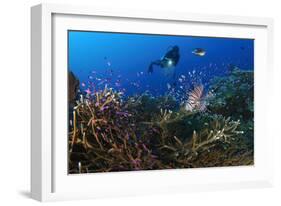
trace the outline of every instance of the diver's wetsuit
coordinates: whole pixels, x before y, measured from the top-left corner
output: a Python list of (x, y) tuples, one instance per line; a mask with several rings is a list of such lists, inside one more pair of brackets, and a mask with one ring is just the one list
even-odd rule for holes
[(156, 65), (162, 67), (160, 68), (164, 68), (175, 67), (176, 66), (178, 62), (180, 57), (179, 52), (179, 47), (177, 46), (173, 46), (171, 50), (169, 50), (161, 60), (158, 60), (151, 62), (148, 70), (148, 73), (152, 73), (153, 71), (153, 66)]

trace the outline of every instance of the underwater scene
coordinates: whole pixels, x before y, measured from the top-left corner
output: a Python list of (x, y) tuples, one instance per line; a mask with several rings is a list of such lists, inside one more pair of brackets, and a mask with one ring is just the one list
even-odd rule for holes
[(122, 33), (68, 30), (68, 37), (68, 169), (68, 174), (147, 170), (217, 167), (254, 165), (254, 40), (233, 38), (209, 37)]

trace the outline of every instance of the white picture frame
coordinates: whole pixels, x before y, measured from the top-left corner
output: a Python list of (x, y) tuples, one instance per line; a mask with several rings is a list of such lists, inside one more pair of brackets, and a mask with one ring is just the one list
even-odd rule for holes
[[(31, 68), (31, 77), (32, 81), (31, 90), (32, 97), (31, 102), (32, 113), (31, 118), (31, 197), (37, 200), (44, 201), (79, 199), (158, 193), (198, 191), (207, 191), (215, 189), (235, 189), (253, 187), (268, 187), (273, 185), (273, 135), (270, 131), (269, 116), (267, 109), (272, 103), (262, 96), (266, 93), (270, 93), (272, 86), (271, 80), (273, 75), (273, 20), (268, 18), (244, 17), (179, 13), (157, 13), (146, 11), (132, 11), (108, 8), (96, 8), (65, 5), (47, 4), (41, 4), (31, 8)], [(171, 34), (186, 34), (202, 36), (247, 37), (256, 39), (255, 51), (255, 165), (246, 167), (210, 168), (172, 170), (129, 172), (82, 175), (67, 175), (67, 152), (66, 137), (65, 113), (60, 109), (66, 107), (67, 92), (66, 75), (66, 44), (64, 40), (67, 29), (91, 30), (95, 25), (95, 30), (122, 31), (132, 31), (140, 33), (160, 33), (170, 34), (165, 25), (175, 28)], [(187, 24), (191, 29), (185, 30)]]

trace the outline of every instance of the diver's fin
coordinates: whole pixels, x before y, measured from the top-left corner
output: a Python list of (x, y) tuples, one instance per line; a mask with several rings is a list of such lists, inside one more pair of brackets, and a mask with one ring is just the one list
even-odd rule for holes
[(148, 69), (148, 73), (153, 73), (153, 67), (154, 65), (161, 66), (161, 60), (156, 60), (158, 61), (151, 62), (149, 68)]

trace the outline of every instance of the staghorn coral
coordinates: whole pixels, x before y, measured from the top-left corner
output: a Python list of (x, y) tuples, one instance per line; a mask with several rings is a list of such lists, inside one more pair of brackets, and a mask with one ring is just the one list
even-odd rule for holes
[(237, 128), (240, 123), (240, 121), (230, 121), (230, 117), (226, 118), (217, 116), (210, 124), (210, 126), (202, 130), (198, 134), (195, 130), (193, 133), (192, 140), (192, 150), (193, 152), (198, 153), (198, 151), (207, 150), (216, 145), (217, 142), (228, 143), (230, 143), (231, 140), (235, 140), (235, 136), (239, 134), (243, 134), (243, 131), (237, 131)]
[[(159, 126), (159, 135), (158, 148), (156, 153), (159, 157), (164, 163), (164, 165), (169, 165), (165, 168), (178, 168), (197, 167), (201, 167), (205, 165), (194, 164), (194, 161), (198, 163), (198, 159), (199, 155), (203, 153), (207, 156), (206, 151), (210, 152), (211, 150), (216, 149), (224, 150), (227, 145), (234, 145), (237, 143), (235, 141), (238, 136), (244, 132), (238, 131), (239, 121), (230, 121), (230, 118), (225, 118), (216, 115), (210, 123), (206, 125), (206, 127), (198, 132), (194, 130), (191, 138), (180, 139), (176, 136), (172, 134), (167, 130), (166, 125), (162, 122), (171, 121), (171, 119), (162, 118), (161, 123), (154, 124)], [(212, 164), (211, 160), (208, 164)]]
[(105, 87), (103, 91), (96, 92), (92, 97), (87, 99), (81, 98), (73, 112), (73, 130), (69, 133), (70, 138), (69, 161), (70, 173), (87, 172), (123, 171), (126, 170), (153, 169), (157, 163), (156, 155), (155, 157), (142, 140), (137, 138), (134, 131), (135, 125), (130, 113), (124, 110), (124, 105), (121, 100), (120, 95)]

